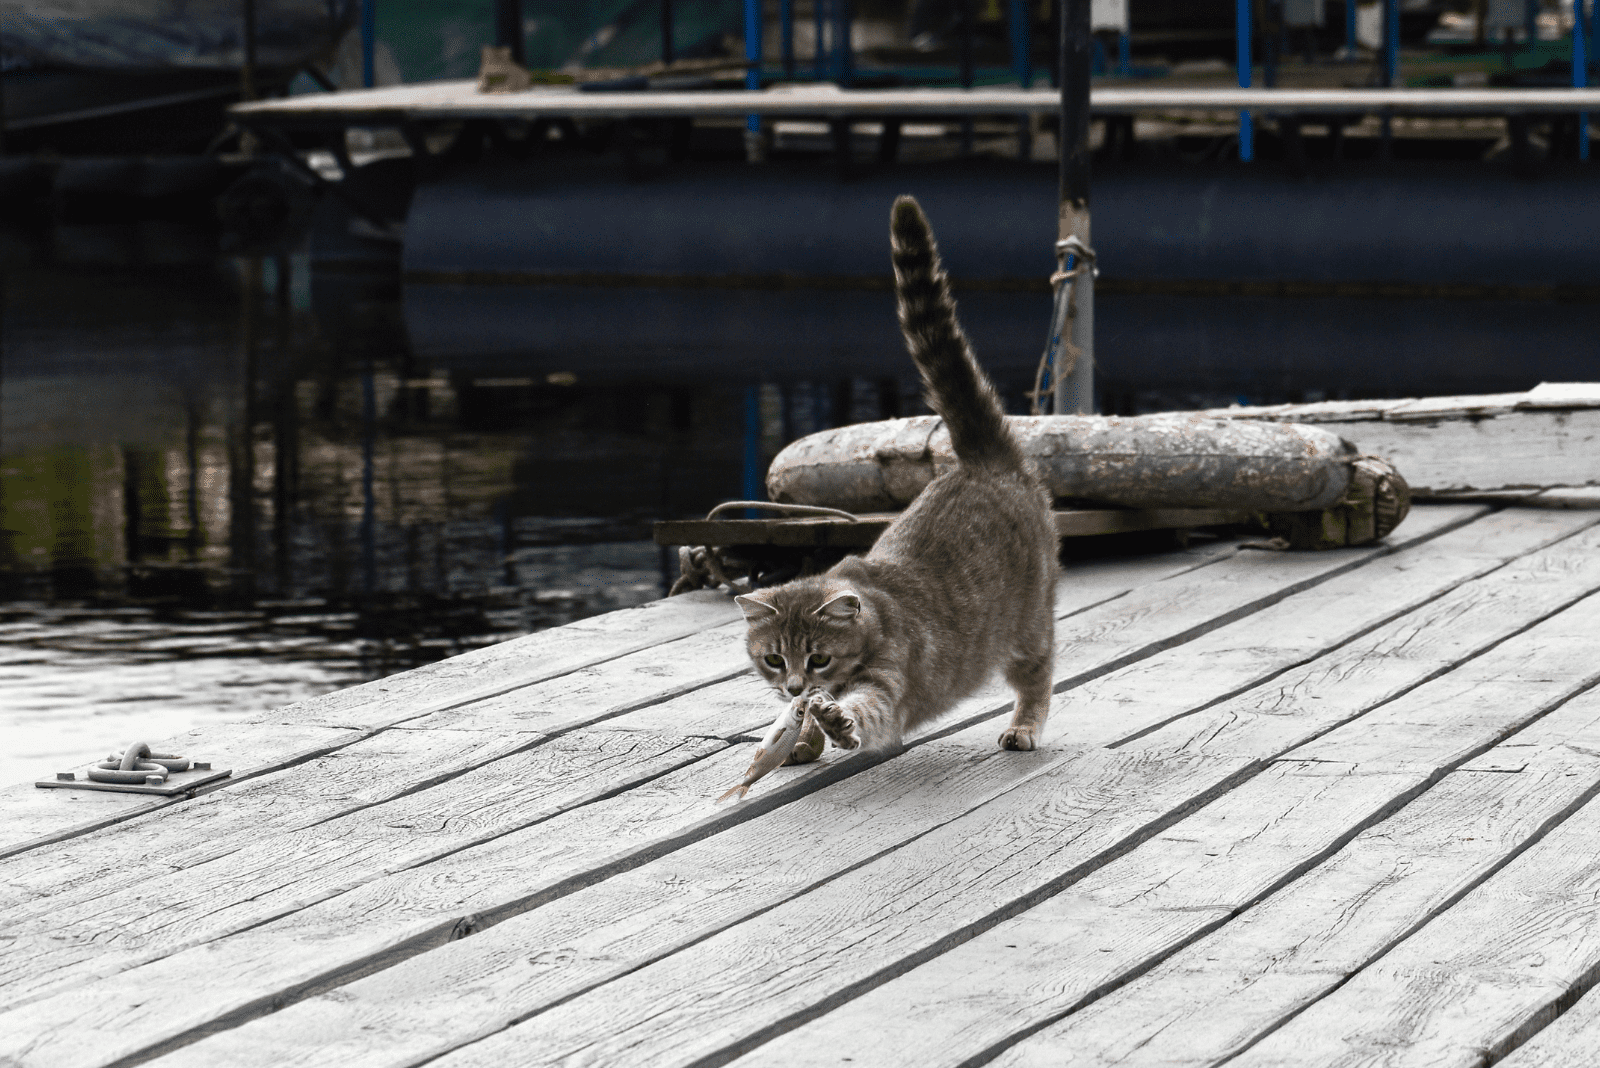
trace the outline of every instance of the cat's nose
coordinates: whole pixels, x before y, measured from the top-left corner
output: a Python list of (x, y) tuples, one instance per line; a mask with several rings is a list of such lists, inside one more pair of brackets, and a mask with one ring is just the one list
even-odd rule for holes
[(798, 677), (792, 677), (786, 681), (785, 690), (792, 696), (799, 696), (804, 689), (804, 681)]

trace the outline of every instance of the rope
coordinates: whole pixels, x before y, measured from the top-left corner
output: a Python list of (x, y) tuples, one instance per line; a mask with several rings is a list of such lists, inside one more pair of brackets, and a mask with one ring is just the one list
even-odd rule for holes
[[(729, 553), (729, 547), (715, 546), (684, 546), (679, 549), (680, 575), (669, 591), (669, 596), (701, 589), (725, 586), (737, 594), (748, 594), (759, 586), (760, 563), (743, 560)], [(847, 511), (828, 507), (761, 501), (729, 501), (715, 506), (707, 515), (708, 520), (715, 519), (723, 511), (746, 508), (776, 511), (800, 515), (845, 519), (851, 522), (859, 522), (859, 517)]]
[[(1058, 269), (1049, 277), (1054, 293), (1050, 336), (1036, 371), (1033, 390), (1028, 393), (1031, 403), (1031, 415), (1044, 415), (1044, 397), (1053, 396), (1054, 384), (1070, 376), (1080, 354), (1078, 348), (1072, 344), (1067, 323), (1076, 318), (1076, 277), (1087, 270), (1093, 278), (1098, 276), (1096, 252), (1075, 235), (1056, 242)], [(1068, 358), (1062, 368), (1056, 368), (1056, 355), (1064, 347)], [(1066, 266), (1070, 258), (1072, 267)]]
[(842, 518), (853, 522), (859, 521), (857, 516), (844, 510), (819, 506), (762, 501), (728, 501), (715, 506), (707, 515), (707, 520), (715, 519), (724, 510), (743, 508), (789, 512), (797, 514)]
[(87, 777), (94, 781), (126, 784), (161, 785), (170, 773), (190, 770), (191, 762), (180, 756), (152, 753), (149, 746), (143, 742), (128, 746), (121, 754), (113, 753), (86, 771)]

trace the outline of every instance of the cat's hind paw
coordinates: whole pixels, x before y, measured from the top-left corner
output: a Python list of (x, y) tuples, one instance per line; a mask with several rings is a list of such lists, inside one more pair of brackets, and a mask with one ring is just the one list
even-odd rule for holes
[(1013, 726), (1008, 728), (1000, 735), (998, 744), (1001, 749), (1017, 751), (1032, 751), (1038, 746), (1034, 728)]

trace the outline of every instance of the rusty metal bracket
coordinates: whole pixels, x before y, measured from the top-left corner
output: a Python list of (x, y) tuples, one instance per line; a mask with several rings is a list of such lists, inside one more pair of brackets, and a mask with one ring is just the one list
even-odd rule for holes
[(209, 762), (197, 762), (178, 755), (153, 753), (148, 744), (140, 742), (129, 746), (122, 753), (113, 753), (103, 760), (77, 769), (58, 773), (54, 779), (36, 780), (37, 788), (60, 788), (173, 796), (185, 793), (201, 785), (231, 776), (231, 769), (213, 769)]

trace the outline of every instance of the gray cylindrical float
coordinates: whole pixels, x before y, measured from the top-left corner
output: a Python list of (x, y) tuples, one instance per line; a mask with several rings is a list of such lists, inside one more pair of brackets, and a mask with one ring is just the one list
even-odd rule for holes
[[(1298, 548), (1359, 543), (1385, 536), (1403, 518), (1410, 501), (1404, 480), (1381, 460), (1384, 476), (1361, 477), (1358, 449), (1340, 436), (1316, 426), (1209, 418), (1194, 414), (1177, 413), (1132, 418), (1083, 416), (1008, 417), (1025, 453), (1034, 459), (1055, 499), (1139, 508), (1222, 508), (1269, 514), (1321, 514), (1322, 520), (1292, 523), (1282, 531)], [(956, 463), (947, 431), (938, 417), (925, 416), (835, 428), (797, 440), (780, 452), (769, 469), (766, 488), (773, 501), (833, 506), (860, 513), (903, 509), (941, 471)]]

